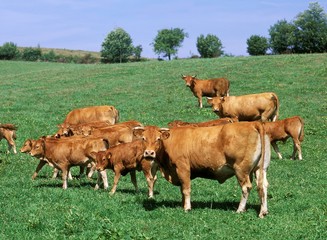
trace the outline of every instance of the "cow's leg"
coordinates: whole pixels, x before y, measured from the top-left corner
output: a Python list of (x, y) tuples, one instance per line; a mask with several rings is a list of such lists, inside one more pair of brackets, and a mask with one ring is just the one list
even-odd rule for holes
[(69, 167), (67, 170), (67, 167), (63, 167), (65, 168), (62, 168), (62, 177), (63, 183), (62, 187), (63, 189), (67, 189), (67, 182), (68, 174), (70, 170)]
[(38, 174), (38, 173), (47, 162), (43, 160), (40, 160), (39, 164), (37, 166), (35, 171), (32, 176), (32, 180), (34, 180)]
[(119, 179), (121, 175), (120, 171), (115, 171), (114, 181), (113, 186), (110, 192), (110, 195), (113, 195), (116, 191)]
[(136, 172), (137, 171), (133, 170), (130, 172), (131, 180), (135, 188), (135, 191), (138, 192), (138, 189), (136, 177)]
[(256, 174), (257, 186), (258, 194), (261, 201), (261, 206), (259, 216), (261, 218), (268, 214), (267, 197), (267, 191), (269, 184), (267, 180), (266, 174), (266, 170), (262, 170), (262, 179), (260, 179), (260, 169), (259, 169), (254, 173)]
[(300, 141), (297, 139), (293, 139), (293, 152), (291, 158), (292, 159), (294, 160), (296, 157), (296, 153), (298, 150), (298, 156), (299, 160), (302, 160), (302, 156), (301, 145)]
[(150, 171), (146, 170), (143, 170), (145, 176), (148, 184), (148, 196), (149, 198), (153, 198), (154, 194), (154, 185), (157, 179), (156, 173), (158, 169), (158, 168), (157, 164), (153, 161), (151, 164), (151, 168)]
[(188, 211), (191, 210), (191, 186), (190, 171), (189, 169), (179, 170), (178, 166), (176, 169), (177, 173), (178, 176), (181, 183), (182, 202), (183, 202), (184, 211)]
[(200, 108), (202, 108), (203, 107), (202, 102), (202, 94), (197, 94), (198, 102)]
[(87, 171), (86, 169), (87, 176), (89, 179), (93, 177), (92, 176), (95, 170), (96, 170), (96, 166), (94, 162), (92, 162), (88, 164), (87, 167)]
[(108, 182), (107, 177), (106, 170), (105, 170), (98, 172), (97, 185), (96, 183), (95, 190), (99, 189), (99, 188), (101, 184), (101, 178), (104, 186), (104, 189), (107, 189), (108, 187)]
[(57, 177), (59, 170), (56, 168), (54, 168), (53, 172), (52, 179), (55, 179)]
[(8, 147), (7, 153), (9, 154), (12, 148), (14, 150), (12, 151), (16, 154), (17, 153), (16, 148), (15, 141), (14, 143), (13, 139), (9, 139), (8, 141), (7, 139)]
[(272, 141), (274, 142), (271, 142), (271, 144), (274, 150), (278, 156), (279, 159), (282, 159), (282, 154), (281, 154), (277, 144), (276, 141)]
[(241, 200), (239, 206), (237, 210), (238, 213), (245, 212), (246, 210), (246, 205), (249, 194), (251, 189), (252, 189), (252, 185), (250, 180), (250, 176), (241, 171), (237, 171), (236, 174), (236, 176), (241, 187), (242, 191), (242, 195)]

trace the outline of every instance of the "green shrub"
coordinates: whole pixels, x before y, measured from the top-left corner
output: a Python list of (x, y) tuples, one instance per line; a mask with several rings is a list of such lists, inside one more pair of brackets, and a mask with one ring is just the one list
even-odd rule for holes
[(7, 42), (3, 44), (4, 45), (0, 47), (0, 59), (3, 60), (10, 60), (15, 59), (19, 57), (19, 51), (16, 45), (17, 44), (15, 44), (11, 42)]
[(36, 61), (40, 59), (41, 59), (42, 53), (41, 48), (37, 47), (38, 48), (33, 48), (29, 47), (24, 49), (22, 55), (22, 59), (26, 61)]

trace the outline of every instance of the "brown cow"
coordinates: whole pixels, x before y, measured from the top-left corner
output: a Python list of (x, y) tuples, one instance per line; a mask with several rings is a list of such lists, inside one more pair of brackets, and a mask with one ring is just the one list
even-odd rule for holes
[(119, 179), (121, 175), (125, 176), (129, 172), (131, 176), (131, 180), (137, 192), (138, 190), (136, 178), (136, 170), (140, 171), (142, 170), (146, 178), (148, 185), (148, 194), (149, 198), (153, 198), (153, 188), (156, 180), (157, 164), (152, 161), (145, 160), (143, 156), (144, 150), (144, 146), (141, 140), (136, 140), (129, 143), (125, 143), (112, 147), (105, 151), (97, 153), (96, 162), (96, 167), (99, 173), (98, 176), (98, 181), (95, 189), (98, 189), (100, 184), (101, 176), (104, 184), (104, 188), (107, 189), (108, 187), (107, 177), (105, 169), (109, 169), (113, 170), (115, 174), (114, 179), (114, 183), (110, 193), (113, 194), (115, 193)]
[[(43, 166), (47, 164), (51, 167), (54, 168), (53, 172), (52, 178), (54, 179), (57, 177), (58, 173), (58, 169), (55, 168), (54, 167), (53, 165), (46, 160), (41, 158), (38, 165), (37, 166), (35, 171), (32, 176), (32, 180), (33, 180), (37, 177), (38, 173), (43, 167)], [(21, 153), (24, 153), (29, 154), (32, 149), (33, 145), (35, 144), (36, 140), (31, 139), (27, 139), (23, 144), (22, 148), (20, 150)], [(71, 180), (73, 179), (70, 171), (69, 170), (68, 179)]]
[(291, 159), (296, 159), (296, 153), (298, 150), (298, 156), (299, 160), (302, 160), (302, 156), (301, 143), (304, 139), (304, 122), (302, 118), (298, 116), (287, 118), (282, 120), (278, 120), (275, 122), (265, 122), (264, 126), (266, 133), (270, 138), (271, 143), (280, 160), (282, 156), (277, 145), (276, 141), (281, 141), (285, 142), (290, 136), (293, 141), (293, 151)]
[(237, 117), (239, 121), (251, 121), (260, 120), (264, 122), (267, 121), (276, 121), (278, 117), (279, 106), (279, 102), (278, 98), (276, 94), (272, 92), (265, 92), (267, 93), (252, 94), (239, 96), (235, 96), (207, 98), (208, 103), (212, 106), (213, 111), (221, 118), (228, 117), (232, 118)]
[(9, 155), (10, 150), (12, 149), (15, 154), (17, 153), (16, 148), (15, 141), (14, 141), (16, 138), (16, 133), (17, 127), (13, 124), (0, 124), (0, 142), (3, 138), (7, 140), (8, 148), (7, 152)]
[(202, 102), (202, 98), (203, 96), (212, 97), (225, 96), (229, 96), (229, 91), (230, 83), (228, 79), (224, 78), (217, 78), (205, 80), (201, 80), (196, 78), (196, 76), (188, 76), (182, 75), (182, 79), (185, 81), (187, 88), (188, 86), (194, 95), (194, 96), (198, 98), (199, 107), (201, 108), (203, 107)]
[(118, 122), (119, 118), (119, 113), (117, 109), (113, 106), (109, 106), (105, 105), (103, 106), (95, 106), (83, 108), (75, 109), (68, 113), (63, 123), (68, 124), (77, 124), (90, 122), (97, 121), (109, 122), (110, 124), (114, 124)]
[(212, 126), (221, 125), (229, 123), (238, 122), (238, 119), (236, 118), (219, 118), (221, 119), (216, 119), (208, 121), (195, 123), (180, 121), (182, 120), (175, 120), (169, 123), (168, 124), (169, 127), (181, 127), (186, 126), (203, 127)]
[(263, 125), (259, 122), (238, 122), (236, 123), (210, 127), (189, 127), (166, 129), (161, 129), (155, 126), (147, 126), (143, 129), (137, 128), (134, 131), (135, 136), (142, 139), (145, 147), (144, 156), (157, 162), (166, 179), (173, 184), (181, 187), (184, 210), (186, 211), (191, 209), (190, 193), (191, 193), (191, 179), (199, 177), (218, 180), (219, 183), (223, 183), (229, 178), (235, 175), (242, 189), (242, 197), (237, 212), (242, 212), (246, 210), (246, 204), (249, 193), (252, 187), (252, 179), (255, 172), (258, 191), (261, 202), (261, 207), (259, 217), (263, 217), (268, 213), (267, 202), (267, 191), (268, 183), (266, 177), (266, 172), (270, 162), (270, 145), (269, 138), (265, 135)]
[[(95, 152), (107, 150), (108, 146), (108, 142), (106, 140), (98, 138), (76, 137), (70, 137), (72, 138), (58, 139), (52, 139), (42, 138), (36, 141), (32, 148), (30, 152), (31, 156), (39, 158), (45, 159), (55, 167), (62, 171), (63, 189), (67, 189), (67, 178), (69, 170), (73, 166), (87, 166), (89, 163), (95, 165), (94, 161), (95, 157)], [(91, 171), (89, 176), (93, 174)]]

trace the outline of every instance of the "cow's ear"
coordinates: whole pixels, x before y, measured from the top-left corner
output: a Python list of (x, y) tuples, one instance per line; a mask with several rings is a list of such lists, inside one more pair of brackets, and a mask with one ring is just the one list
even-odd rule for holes
[(97, 152), (93, 151), (90, 153), (91, 158), (94, 160), (96, 159)]
[(106, 157), (108, 159), (110, 159), (112, 157), (112, 153), (111, 152), (107, 152)]
[(183, 80), (184, 79), (186, 78), (186, 75), (181, 74)]
[(207, 103), (210, 105), (214, 104), (213, 103), (213, 98), (209, 97), (207, 97)]
[(139, 139), (141, 139), (144, 131), (144, 127), (136, 127), (134, 128), (133, 129), (133, 136)]
[(222, 103), (225, 102), (225, 97), (221, 97), (220, 99)]
[(161, 138), (165, 140), (169, 138), (170, 134), (169, 130), (170, 131), (168, 128), (161, 128), (160, 130), (161, 134)]

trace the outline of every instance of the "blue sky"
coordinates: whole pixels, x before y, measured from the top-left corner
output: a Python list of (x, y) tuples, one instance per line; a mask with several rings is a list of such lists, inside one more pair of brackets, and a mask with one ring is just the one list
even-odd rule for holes
[[(20, 0), (2, 0), (0, 4), (0, 45), (6, 42), (13, 42), (19, 46), (28, 47), (35, 47), (39, 45), (46, 48), (61, 48), (77, 50), (101, 51), (101, 45), (108, 33), (119, 26), (129, 33), (133, 41), (133, 45), (142, 45), (143, 49), (142, 56), (147, 57), (156, 57), (153, 51), (152, 43), (159, 30), (166, 28), (181, 28), (190, 35), (184, 40), (183, 45), (178, 52), (178, 57), (189, 57), (193, 54), (198, 54), (196, 47), (196, 39), (201, 34), (214, 34), (221, 40), (226, 53), (236, 55), (247, 55), (246, 46), (246, 40), (252, 35), (257, 35), (269, 37), (268, 29), (278, 21), (284, 19), (291, 21), (301, 12), (307, 10), (311, 1), (307, 0), (159, 0), (34, 0), (30, 1)], [(317, 2), (327, 11), (327, 0), (318, 0)]]

